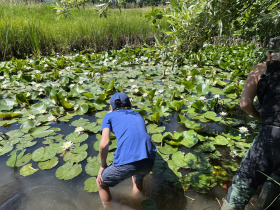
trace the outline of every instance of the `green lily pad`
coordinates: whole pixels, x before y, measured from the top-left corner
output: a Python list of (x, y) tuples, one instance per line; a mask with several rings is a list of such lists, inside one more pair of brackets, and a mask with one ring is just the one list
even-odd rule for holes
[(91, 162), (87, 163), (87, 164), (85, 168), (86, 173), (90, 175), (91, 176), (97, 176), (99, 172), (100, 167), (100, 163), (98, 162)]
[(72, 126), (79, 127), (79, 126), (83, 127), (90, 122), (88, 121), (90, 120), (86, 119), (81, 118), (81, 119), (73, 121), (71, 124)]
[(47, 147), (42, 147), (35, 150), (32, 154), (32, 160), (34, 160), (36, 162), (42, 161), (42, 162), (53, 158), (56, 155), (57, 151), (54, 147), (53, 147), (45, 146)]
[(141, 205), (144, 209), (145, 210), (154, 210), (158, 209), (156, 201), (148, 199), (147, 200), (143, 200), (141, 203)]
[(43, 170), (50, 169), (54, 167), (58, 164), (59, 161), (57, 157), (53, 157), (52, 159), (42, 162), (40, 162), (38, 163), (38, 167)]
[(160, 153), (166, 154), (167, 155), (174, 154), (178, 149), (178, 148), (170, 146), (170, 145), (167, 144), (163, 147), (157, 147)]
[(65, 137), (65, 138), (66, 141), (70, 141), (74, 143), (80, 143), (86, 140), (87, 140), (88, 136), (88, 134), (83, 134), (79, 136), (80, 135), (76, 132), (74, 132), (70, 134)]
[(216, 136), (215, 139), (214, 143), (213, 141), (212, 143), (216, 145), (227, 145), (228, 144), (228, 140), (224, 137), (219, 135), (220, 136)]
[(56, 170), (56, 177), (59, 179), (67, 180), (72, 179), (77, 176), (82, 172), (82, 168), (81, 164), (75, 164), (72, 162), (67, 162)]
[(9, 152), (13, 149), (13, 144), (12, 144), (8, 142), (8, 144), (7, 142), (4, 146), (0, 146), (0, 156), (1, 156)]
[(39, 170), (40, 169), (35, 169), (32, 167), (32, 163), (31, 163), (29, 164), (28, 164), (24, 166), (20, 169), (20, 175), (23, 176), (28, 176), (33, 174)]
[(84, 190), (91, 193), (94, 192), (98, 192), (98, 187), (96, 183), (96, 178), (94, 177), (90, 177), (92, 178), (88, 178), (84, 183)]
[(215, 150), (215, 146), (212, 145), (214, 144), (206, 142), (201, 145), (195, 148), (197, 149), (193, 150), (196, 152), (213, 152)]
[(35, 138), (40, 138), (45, 137), (53, 133), (55, 131), (51, 130), (46, 130), (50, 128), (50, 126), (44, 126), (40, 127), (30, 128), (28, 131), (29, 134), (31, 135)]
[(71, 152), (66, 153), (66, 154), (63, 158), (64, 161), (67, 162), (73, 162), (78, 163), (84, 160), (85, 158), (86, 160), (87, 155), (88, 155), (86, 151), (82, 152), (77, 154), (75, 154)]
[(239, 167), (239, 165), (235, 162), (231, 160), (225, 160), (227, 161), (222, 161), (221, 163), (224, 168), (231, 171), (237, 171)]
[(164, 131), (165, 130), (165, 126), (158, 127), (158, 125), (156, 124), (150, 124), (145, 128), (147, 128), (147, 132), (152, 134), (156, 133), (160, 133)]
[(172, 155), (172, 160), (175, 165), (179, 167), (185, 167), (187, 165), (186, 162), (184, 155), (181, 151), (178, 151)]
[(171, 182), (175, 182), (179, 181), (179, 180), (182, 176), (180, 172), (173, 171), (169, 169), (166, 169), (163, 173), (163, 177), (167, 180)]
[(183, 134), (184, 139), (180, 142), (183, 145), (189, 148), (190, 148), (198, 143), (199, 139), (197, 136), (197, 133), (195, 131), (191, 130), (189, 131), (184, 131)]
[(84, 144), (81, 146), (76, 146), (75, 144), (75, 149), (74, 149), (70, 152), (75, 153), (80, 153), (86, 151), (88, 148), (88, 144)]

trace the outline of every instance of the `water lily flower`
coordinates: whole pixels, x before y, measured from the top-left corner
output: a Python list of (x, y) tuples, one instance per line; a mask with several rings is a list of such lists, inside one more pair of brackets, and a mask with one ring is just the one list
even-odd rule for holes
[(37, 73), (35, 74), (41, 73), (39, 70), (34, 71)]
[(112, 62), (114, 65), (117, 61), (118, 60), (113, 60)]
[(22, 103), (19, 104), (21, 108), (27, 107), (26, 106), (26, 104)]
[(44, 68), (48, 68), (48, 64), (46, 64), (45, 63)]
[(157, 90), (154, 95), (157, 96), (159, 93)]
[(132, 85), (131, 87), (132, 89), (136, 89), (137, 87), (137, 85)]
[(84, 128), (82, 127), (77, 127), (75, 130), (75, 132), (79, 133), (79, 134), (83, 132), (84, 130)]
[(52, 103), (55, 104), (56, 104), (56, 101), (53, 99), (52, 98)]
[(134, 79), (130, 79), (129, 82), (132, 83), (136, 81)]
[(85, 76), (89, 75), (89, 72), (85, 72), (84, 74)]
[(74, 148), (74, 144), (70, 141), (65, 142), (61, 147), (64, 149), (62, 150), (70, 150), (68, 149), (73, 150)]
[(2, 81), (5, 77), (4, 76), (0, 76), (0, 78)]
[(224, 117), (228, 115), (228, 113), (227, 112), (223, 112), (223, 111), (219, 113), (222, 117)]
[(250, 125), (252, 129), (255, 129), (256, 128), (256, 124), (252, 123)]
[(81, 64), (81, 67), (84, 67), (85, 65), (86, 64)]
[(143, 96), (143, 97), (147, 97), (148, 95), (148, 93), (144, 93)]
[(44, 92), (44, 89), (42, 88), (39, 89), (40, 92)]
[(195, 64), (194, 63), (193, 67), (196, 68), (199, 66)]
[(102, 75), (98, 72), (94, 74), (96, 75), (94, 76), (98, 76)]
[(56, 118), (55, 117), (51, 115), (52, 116), (48, 117), (48, 121), (56, 121)]
[(83, 81), (81, 80), (77, 83), (81, 85), (83, 84)]
[(212, 86), (216, 86), (217, 82), (218, 81), (214, 81), (212, 84)]
[(44, 114), (45, 112), (46, 114), (46, 110), (42, 109), (44, 110), (40, 110), (40, 113)]
[(200, 99), (202, 101), (203, 101), (207, 98), (205, 96), (201, 96)]
[(230, 157), (231, 156), (234, 158), (239, 155), (237, 153), (236, 151), (231, 151), (230, 153)]
[(192, 76), (188, 76), (186, 80), (188, 81), (192, 80)]
[(248, 132), (248, 128), (247, 128), (243, 126), (239, 128), (240, 131), (244, 133), (247, 133)]
[(165, 74), (166, 75), (170, 75), (170, 72), (166, 71)]
[(75, 106), (74, 108), (75, 112), (78, 108), (78, 106)]
[(219, 99), (220, 99), (220, 95), (218, 94), (216, 94), (212, 97)]
[(30, 119), (35, 119), (35, 115), (31, 115), (27, 118)]
[(159, 93), (163, 93), (164, 91), (164, 89), (159, 89), (158, 91)]
[(72, 68), (68, 66), (67, 68), (66, 66), (66, 70), (70, 70)]
[(134, 92), (137, 93), (139, 92), (139, 89), (134, 89)]
[(70, 84), (69, 87), (71, 88), (75, 86), (75, 84)]
[(0, 87), (3, 89), (6, 89), (8, 86), (4, 84)]
[(41, 87), (41, 84), (37, 84), (36, 82), (35, 87), (39, 88), (37, 87)]

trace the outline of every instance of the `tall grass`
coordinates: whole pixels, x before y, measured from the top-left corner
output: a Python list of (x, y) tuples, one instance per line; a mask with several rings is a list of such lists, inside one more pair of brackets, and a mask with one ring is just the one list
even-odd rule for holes
[(14, 57), (23, 58), (27, 55), (32, 54), (49, 55), (55, 52), (65, 54), (76, 50), (91, 49), (95, 51), (106, 51), (112, 49), (119, 49), (126, 45), (139, 45), (144, 43), (149, 44), (154, 43), (154, 31), (147, 21), (142, 16), (150, 10), (149, 8), (133, 9), (126, 9), (120, 14), (118, 10), (111, 10), (111, 15), (107, 19), (103, 18), (99, 18), (98, 14), (94, 10), (94, 6), (88, 6), (82, 10), (74, 9), (71, 14), (70, 18), (63, 18), (57, 21), (55, 12), (50, 3), (34, 4), (24, 4), (0, 3), (0, 60), (6, 60)]

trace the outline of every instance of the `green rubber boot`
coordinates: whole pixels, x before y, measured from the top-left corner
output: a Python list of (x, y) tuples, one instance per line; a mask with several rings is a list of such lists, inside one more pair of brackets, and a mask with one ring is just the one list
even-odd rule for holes
[(267, 180), (264, 185), (260, 194), (258, 200), (262, 208), (265, 209), (269, 206), (271, 207), (268, 209), (280, 209), (279, 207), (280, 203), (279, 204), (279, 199), (275, 199), (279, 196), (280, 192), (280, 185), (279, 185), (272, 180), (274, 180), (279, 183), (280, 183), (280, 177), (276, 175), (272, 174)]

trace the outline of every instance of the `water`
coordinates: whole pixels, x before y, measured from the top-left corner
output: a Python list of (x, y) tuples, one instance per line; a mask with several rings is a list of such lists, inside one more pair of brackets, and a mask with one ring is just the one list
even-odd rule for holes
[[(19, 170), (6, 166), (6, 162), (9, 157), (6, 155), (0, 157), (0, 210), (38, 210), (48, 209), (55, 210), (76, 210), (91, 209), (95, 210), (104, 209), (99, 197), (99, 193), (88, 193), (83, 189), (85, 180), (90, 177), (84, 171), (78, 176), (71, 180), (66, 181), (60, 180), (55, 177), (55, 170), (64, 163), (61, 157), (58, 166), (49, 170), (40, 170), (31, 176), (23, 177), (19, 175)], [(217, 200), (222, 204), (222, 199), (226, 197), (226, 194), (220, 185), (211, 189), (210, 193), (204, 194), (200, 194), (188, 189), (184, 194), (184, 190), (177, 188), (163, 178), (162, 174), (154, 175), (149, 174), (145, 178), (143, 183), (144, 187), (144, 197), (155, 200), (157, 202), (159, 210), (178, 210), (182, 209), (191, 210), (219, 210), (220, 206)], [(122, 210), (143, 209), (140, 204), (141, 199), (135, 200), (132, 196), (132, 181), (129, 179), (110, 189), (113, 197), (112, 206), (117, 210)], [(166, 132), (180, 132), (186, 129), (181, 124), (177, 123), (175, 114), (170, 117), (170, 122), (165, 122)], [(73, 132), (75, 128), (70, 126), (71, 122), (56, 124), (53, 126), (61, 128), (60, 134), (66, 135)], [(95, 135), (92, 135), (86, 140), (89, 146), (87, 151), (89, 156), (96, 156), (98, 153), (93, 149), (93, 145), (96, 140)], [(35, 149), (44, 146), (39, 139), (36, 145), (31, 148), (27, 148), (27, 152), (32, 153)], [(20, 125), (15, 124), (8, 128), (0, 128), (0, 132), (6, 132), (11, 130), (18, 129)], [(93, 122), (95, 119), (91, 116), (82, 116)], [(85, 160), (81, 162), (83, 169), (88, 161)], [(36, 162), (31, 161), (34, 168), (38, 168)], [(81, 116), (74, 116), (73, 120), (78, 120)], [(181, 151), (189, 152), (191, 149), (185, 148)], [(220, 130), (220, 128), (212, 124), (215, 129)], [(251, 205), (246, 209), (250, 210), (253, 209)], [(193, 203), (190, 198), (195, 199)]]

